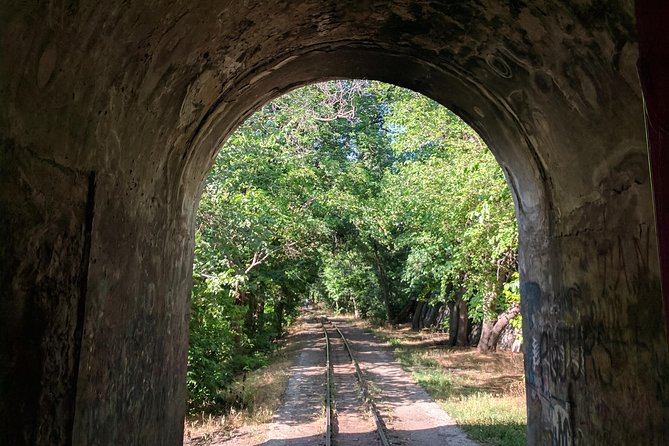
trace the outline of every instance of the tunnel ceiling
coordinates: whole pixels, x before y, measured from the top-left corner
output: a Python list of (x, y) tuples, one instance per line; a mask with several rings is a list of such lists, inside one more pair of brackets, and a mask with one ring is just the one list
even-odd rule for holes
[[(5, 40), (5, 78), (11, 81), (5, 95), (10, 105), (3, 119), (17, 141), (33, 147), (40, 156), (62, 164), (103, 170), (107, 159), (117, 157), (131, 145), (143, 147), (131, 163), (155, 162), (170, 148), (181, 152), (191, 150), (191, 142), (214, 115), (234, 106), (244, 114), (267, 99), (302, 83), (337, 76), (375, 77), (416, 89), (454, 108), (487, 137), (497, 155), (503, 149), (485, 129), (490, 115), (506, 114), (507, 129), (532, 146), (543, 171), (580, 167), (581, 144), (569, 140), (615, 121), (628, 110), (601, 109), (600, 105), (623, 102), (641, 110), (635, 66), (636, 46), (634, 42), (631, 1), (607, 5), (601, 2), (477, 2), (375, 2), (241, 2), (224, 5), (190, 2), (147, 5), (122, 3), (104, 5), (54, 4), (31, 11), (7, 11), (4, 20), (8, 34), (25, 38)], [(565, 182), (555, 179), (556, 193), (570, 194), (593, 179), (585, 172)], [(293, 60), (294, 69), (264, 82), (263, 91), (254, 91), (255, 97), (244, 96), (244, 90)], [(47, 133), (69, 142), (67, 151), (42, 142)], [(601, 157), (602, 144), (596, 131), (590, 133), (592, 158)], [(397, 56), (393, 61), (366, 57), (367, 52)], [(300, 59), (318, 52), (324, 57), (301, 64)], [(439, 76), (453, 76), (453, 80), (437, 85)], [(348, 57), (337, 59), (336, 52), (349, 50)], [(573, 119), (563, 119), (565, 109)]]
[(188, 316), (193, 244), (193, 218), (199, 187), (221, 143), (240, 122), (268, 100), (302, 84), (338, 77), (373, 78), (418, 90), (453, 109), (483, 136), (505, 171), (516, 201), (519, 224), (526, 372), (530, 442), (538, 444), (658, 444), (669, 435), (667, 361), (640, 90), (635, 67), (637, 56), (633, 1), (385, 1), (367, 0), (210, 2), (210, 1), (13, 2), (0, 7), (0, 267), (0, 338), (0, 361), (10, 366), (1, 371), (0, 432), (14, 444), (179, 444), (184, 411)]

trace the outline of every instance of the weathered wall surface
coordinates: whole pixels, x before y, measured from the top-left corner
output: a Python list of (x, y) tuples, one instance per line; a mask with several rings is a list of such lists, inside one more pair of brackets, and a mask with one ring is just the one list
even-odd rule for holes
[(68, 444), (74, 413), (73, 401), (77, 386), (77, 374), (83, 318), (81, 312), (87, 284), (87, 261), (89, 246), (87, 234), (90, 230), (89, 192), (92, 184), (87, 175), (58, 166), (4, 140), (0, 142), (0, 274), (0, 342), (2, 354), (0, 372), (0, 441), (4, 444), (30, 444), (36, 438), (41, 438), (43, 444)]
[(222, 139), (254, 108), (292, 87), (332, 77), (372, 77), (420, 90), (456, 110), (485, 137), (505, 170), (515, 196), (520, 227), (530, 444), (665, 444), (669, 434), (669, 361), (664, 333), (640, 97), (634, 65), (637, 58), (631, 2), (532, 2), (532, 7), (513, 2), (369, 1), (240, 2), (223, 5), (207, 2), (156, 2), (150, 6), (125, 2), (3, 5), (0, 9), (0, 103), (0, 280), (0, 361), (8, 366), (0, 372), (0, 443), (12, 444), (180, 444), (185, 397), (185, 374), (193, 217), (199, 186)]

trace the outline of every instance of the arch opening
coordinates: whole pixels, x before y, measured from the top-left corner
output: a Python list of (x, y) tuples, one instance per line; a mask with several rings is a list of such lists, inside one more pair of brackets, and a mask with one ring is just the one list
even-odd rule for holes
[[(541, 135), (542, 130), (553, 132), (541, 110), (531, 110), (534, 128), (529, 129), (520, 112), (513, 96), (501, 97), (454, 67), (438, 67), (403, 51), (398, 52), (352, 44), (327, 49), (309, 49), (302, 54), (286, 56), (267, 66), (257, 67), (240, 83), (239, 94), (213, 108), (199, 127), (200, 131), (193, 141), (193, 153), (206, 154), (203, 162), (206, 167), (227, 135), (246, 117), (265, 102), (285, 92), (304, 85), (333, 78), (371, 78), (410, 88), (432, 98), (456, 112), (484, 138), (503, 169), (514, 197), (519, 228), (519, 267), (523, 280), (524, 319), (528, 321), (525, 335), (529, 342), (526, 369), (528, 384), (528, 406), (529, 442), (548, 437), (564, 440), (584, 437), (583, 433), (572, 427), (568, 414), (577, 399), (567, 383), (573, 377), (585, 378), (587, 347), (595, 334), (585, 334), (582, 327), (571, 327), (572, 321), (559, 320), (554, 324), (544, 318), (554, 311), (567, 312), (567, 318), (573, 317), (573, 300), (581, 294), (580, 285), (568, 286), (562, 283), (564, 276), (561, 248), (555, 238), (579, 234), (556, 234), (556, 227), (564, 209), (578, 214), (578, 206), (572, 202), (556, 203), (555, 194), (570, 195), (563, 190), (569, 188), (572, 177), (562, 178), (544, 164), (543, 159), (548, 155), (536, 146), (543, 136), (553, 143), (552, 135)], [(635, 162), (627, 158), (626, 167), (635, 172), (630, 174), (640, 179), (644, 174), (635, 169)], [(586, 318), (594, 319), (601, 304), (593, 303)], [(207, 169), (200, 168), (195, 176), (200, 179)], [(642, 229), (641, 237), (645, 237), (650, 229)], [(586, 387), (581, 387), (584, 394), (593, 392)], [(194, 158), (188, 168), (198, 165)], [(618, 249), (626, 250), (630, 248), (621, 245)], [(539, 378), (537, 372), (548, 375)], [(595, 171), (593, 177), (603, 173)], [(513, 93), (522, 96), (522, 91)]]
[[(587, 333), (574, 322), (574, 300), (581, 296), (582, 286), (567, 279), (573, 272), (565, 272), (563, 258), (583, 257), (579, 241), (565, 250), (573, 252), (565, 255), (558, 238), (579, 236), (581, 230), (557, 229), (563, 214), (579, 214), (585, 206), (571, 201), (574, 176), (557, 174), (558, 168), (545, 166), (544, 158), (551, 155), (535, 146), (544, 138), (554, 145), (553, 129), (540, 109), (523, 112), (534, 117), (532, 130), (528, 128), (513, 96), (501, 97), (454, 68), (441, 69), (412, 55), (356, 45), (344, 45), (327, 51), (317, 49), (279, 59), (275, 64), (255, 69), (247, 82), (242, 80), (239, 96), (212, 110), (193, 142), (194, 152), (206, 153), (209, 160), (232, 129), (261, 104), (287, 91), (310, 83), (336, 78), (371, 78), (410, 88), (434, 99), (456, 112), (484, 138), (505, 172), (515, 201), (520, 235), (519, 266), (523, 280), (524, 319), (528, 321), (524, 336), (530, 342), (526, 365), (528, 388), (528, 425), (530, 442), (552, 437), (556, 441), (569, 441), (589, 435), (573, 426), (573, 407), (584, 402), (574, 394), (573, 381), (586, 380), (587, 372), (588, 367), (599, 368), (594, 359), (587, 363), (588, 350), (601, 339), (598, 333)], [(615, 155), (616, 161), (638, 185), (646, 185), (645, 172), (639, 171), (637, 163), (644, 155)], [(601, 316), (601, 304), (616, 307), (616, 303), (591, 302), (585, 310), (585, 320), (594, 320)], [(629, 245), (624, 241), (617, 249), (627, 251), (653, 230), (643, 223), (639, 235), (633, 235)], [(613, 363), (611, 349), (600, 345), (603, 350), (604, 370)], [(649, 287), (635, 291), (657, 295), (656, 280), (651, 279)], [(555, 324), (545, 319), (557, 309), (568, 321), (558, 319)], [(595, 390), (581, 382), (582, 395), (603, 392), (601, 387)], [(604, 173), (601, 165), (595, 165), (590, 176), (597, 178)], [(573, 229), (584, 223), (585, 215), (568, 224)], [(594, 200), (600, 213), (610, 206)], [(574, 168), (580, 172), (588, 170), (585, 163)], [(613, 315), (613, 326), (621, 322)], [(199, 169), (197, 179), (207, 170)], [(621, 339), (616, 336), (614, 343), (620, 345)], [(619, 145), (615, 151), (627, 151)], [(644, 249), (653, 249), (651, 241)], [(522, 96), (522, 90), (513, 94)]]
[(542, 6), (486, 1), (454, 4), (443, 2), (239, 2), (222, 10), (214, 4), (160, 5), (161, 15), (143, 5), (22, 5), (3, 8), (3, 48), (7, 49), (0, 79), (4, 108), (0, 116), (2, 162), (0, 200), (3, 246), (0, 288), (8, 297), (2, 304), (1, 338), (18, 340), (1, 346), (3, 361), (12, 366), (2, 374), (1, 431), (7, 444), (177, 444), (181, 439), (186, 349), (187, 299), (190, 287), (193, 219), (199, 187), (223, 138), (257, 107), (293, 87), (331, 78), (372, 78), (420, 91), (461, 115), (487, 142), (506, 173), (518, 206), (526, 340), (532, 349), (526, 357), (530, 443), (662, 444), (669, 434), (669, 366), (643, 126), (642, 103), (635, 68), (637, 53), (632, 5), (545, 1)]
[[(491, 331), (503, 311), (510, 320), (517, 312), (516, 300), (503, 298), (505, 286), (517, 281), (515, 256), (517, 235), (513, 205), (501, 169), (477, 134), (451, 112), (418, 94), (386, 84), (354, 80), (304, 87), (267, 104), (239, 128), (224, 145), (208, 178), (198, 214), (193, 303), (197, 318), (191, 321), (191, 352), (229, 337), (227, 331), (207, 338), (217, 317), (207, 318), (213, 301), (222, 308), (244, 309), (241, 314), (230, 309), (230, 321), (221, 319), (221, 327), (238, 327), (261, 351), (269, 333), (280, 334), (283, 318), (299, 307), (310, 291), (322, 303), (384, 323), (405, 323), (413, 301), (427, 299), (434, 312), (439, 311), (455, 345), (494, 349), (498, 338)], [(188, 385), (198, 404), (212, 403), (214, 394), (204, 394), (199, 383), (210, 383), (207, 376), (214, 376), (229, 363), (232, 368), (250, 354), (245, 346), (238, 346), (239, 358), (224, 359), (225, 364), (211, 369), (193, 354)], [(517, 437), (518, 426), (525, 426), (525, 404), (493, 394), (486, 395), (516, 414), (512, 423), (497, 428)], [(469, 336), (469, 313), (479, 331), (483, 325), (482, 314), (489, 314), (480, 341)], [(458, 316), (445, 301), (457, 300), (464, 321), (458, 330)], [(483, 304), (483, 295), (491, 292), (498, 307)], [(523, 360), (504, 358), (517, 371)], [(415, 217), (413, 207), (426, 208), (424, 217)], [(414, 328), (443, 326), (435, 320)], [(331, 202), (341, 194), (343, 208)], [(482, 263), (465, 261), (468, 256), (480, 258)], [(293, 174), (303, 180), (297, 186)], [(434, 187), (449, 191), (446, 196)], [(349, 282), (348, 273), (358, 279)], [(422, 272), (413, 270), (420, 263)]]

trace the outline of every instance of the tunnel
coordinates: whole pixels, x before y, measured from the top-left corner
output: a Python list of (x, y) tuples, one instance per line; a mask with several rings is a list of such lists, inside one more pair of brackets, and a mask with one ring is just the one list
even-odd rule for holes
[(0, 6), (0, 101), (0, 409), (0, 444), (25, 445), (181, 445), (186, 401), (185, 381), (195, 211), (202, 182), (227, 136), (250, 114), (275, 97), (308, 83), (339, 78), (366, 78), (392, 83), (425, 94), (456, 112), (482, 136), (501, 165), (513, 195), (518, 221), (529, 445), (668, 444), (669, 429), (669, 361), (642, 92), (637, 65), (640, 54), (633, 1), (436, 1), (338, 0), (208, 2), (159, 0), (152, 2), (13, 2)]

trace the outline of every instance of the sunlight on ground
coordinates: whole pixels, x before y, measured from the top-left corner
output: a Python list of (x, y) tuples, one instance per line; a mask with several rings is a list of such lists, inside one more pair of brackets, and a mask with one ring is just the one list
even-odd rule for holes
[(472, 439), (490, 444), (504, 446), (518, 446), (526, 444), (526, 409), (523, 364), (523, 355), (505, 352), (482, 354), (472, 347), (454, 348), (446, 347), (447, 335), (423, 331), (413, 332), (408, 328), (394, 329), (383, 327), (374, 330), (377, 334), (388, 342), (401, 365), (411, 371), (413, 377), (458, 423)]
[[(486, 444), (504, 446), (520, 446), (526, 444), (526, 413), (522, 355), (505, 352), (481, 354), (474, 348), (452, 348), (446, 346), (447, 334), (424, 331), (414, 332), (407, 328), (393, 329), (384, 327), (372, 329), (368, 322), (347, 318), (350, 324), (369, 331), (373, 331), (393, 348), (395, 356), (402, 366), (411, 372), (413, 377), (462, 428), (472, 439)], [(212, 440), (219, 441), (230, 436), (243, 426), (252, 428), (271, 421), (272, 415), (279, 406), (286, 387), (295, 355), (303, 346), (292, 336), (286, 336), (290, 341), (271, 360), (269, 365), (248, 375), (245, 381), (234, 384), (247, 408), (234, 411), (225, 416), (207, 416), (191, 417), (186, 421), (184, 443), (191, 446), (209, 444)], [(293, 333), (299, 332), (302, 326), (298, 323), (289, 329)], [(372, 386), (372, 395), (380, 391)]]

